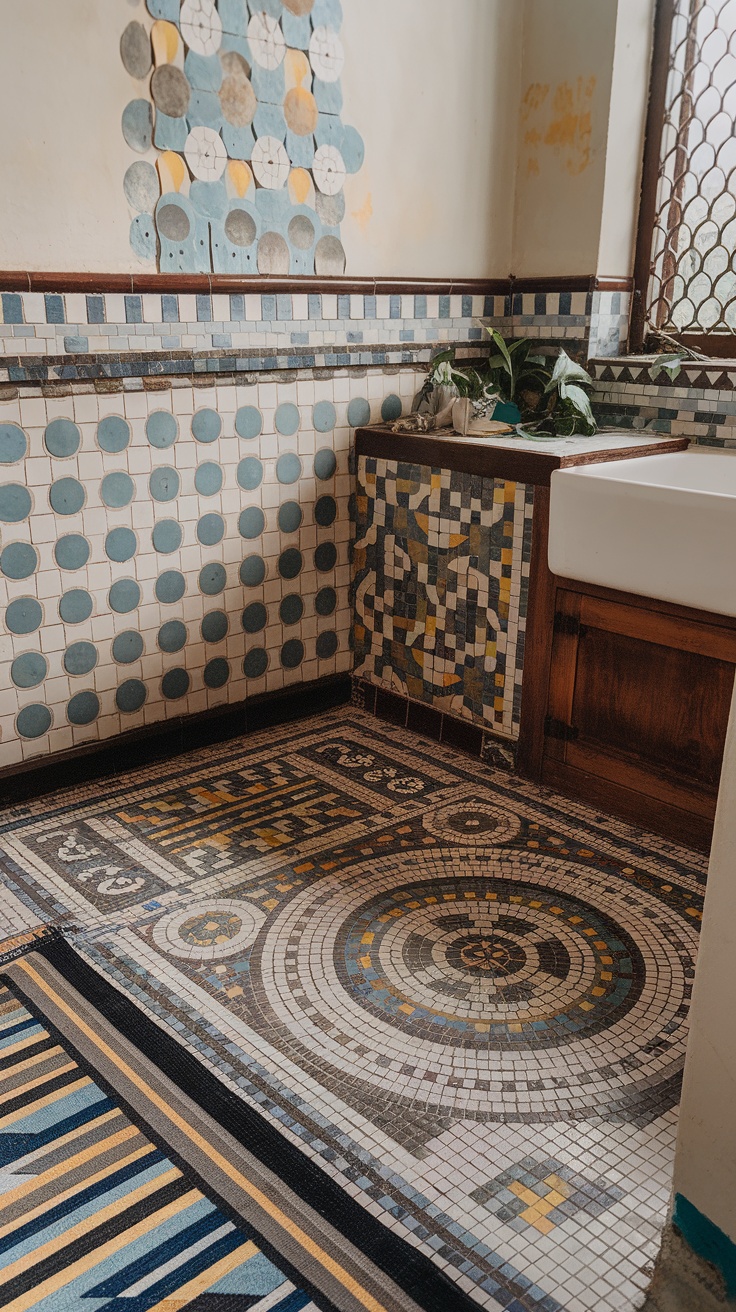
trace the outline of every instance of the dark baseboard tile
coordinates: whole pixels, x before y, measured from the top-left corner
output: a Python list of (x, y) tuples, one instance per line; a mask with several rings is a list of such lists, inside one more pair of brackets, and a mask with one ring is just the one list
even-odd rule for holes
[(486, 764), (505, 770), (515, 770), (516, 744), (508, 739), (501, 738), (480, 727), (362, 679), (353, 680), (352, 702), (382, 720), (408, 729), (433, 740), (454, 747), (482, 760)]

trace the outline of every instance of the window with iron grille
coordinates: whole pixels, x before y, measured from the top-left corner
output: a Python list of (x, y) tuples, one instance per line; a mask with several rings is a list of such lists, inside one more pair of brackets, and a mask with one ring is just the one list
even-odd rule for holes
[(736, 0), (660, 0), (658, 7), (637, 261), (638, 323), (632, 344), (637, 347), (653, 332), (665, 332), (719, 355), (736, 348), (728, 339), (736, 335)]

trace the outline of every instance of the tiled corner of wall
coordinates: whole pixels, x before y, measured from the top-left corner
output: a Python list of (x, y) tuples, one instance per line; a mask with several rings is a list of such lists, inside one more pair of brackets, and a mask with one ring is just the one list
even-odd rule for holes
[(696, 444), (728, 448), (736, 448), (736, 369), (728, 361), (684, 361), (677, 379), (672, 380), (663, 372), (657, 373), (654, 358), (632, 357), (628, 359), (600, 360), (591, 366), (595, 385), (593, 407), (600, 425), (654, 432), (675, 437), (686, 437)]

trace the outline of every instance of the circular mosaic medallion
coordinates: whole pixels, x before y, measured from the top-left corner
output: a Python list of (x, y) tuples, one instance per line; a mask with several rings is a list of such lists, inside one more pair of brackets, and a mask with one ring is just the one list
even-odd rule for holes
[(521, 826), (519, 818), (512, 813), (478, 798), (471, 798), (461, 802), (455, 802), (427, 812), (423, 817), (424, 828), (431, 834), (447, 843), (475, 847), (491, 847), (498, 843), (510, 842), (518, 836)]
[(194, 960), (206, 961), (228, 957), (249, 947), (255, 939), (266, 916), (259, 908), (239, 900), (212, 900), (198, 904), (189, 903), (185, 908), (163, 916), (154, 926), (153, 935), (156, 944), (165, 952), (172, 956)]

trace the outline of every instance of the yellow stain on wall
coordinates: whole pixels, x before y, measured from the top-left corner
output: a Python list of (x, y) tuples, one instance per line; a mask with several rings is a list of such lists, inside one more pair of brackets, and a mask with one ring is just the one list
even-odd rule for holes
[(523, 145), (526, 152), (525, 165), (528, 175), (538, 175), (541, 170), (542, 153), (545, 148), (554, 152), (564, 170), (573, 176), (581, 175), (591, 162), (592, 105), (596, 84), (595, 76), (578, 78), (574, 85), (566, 81), (559, 83), (552, 91), (548, 84), (534, 83), (528, 87), (522, 99), (521, 115)]
[(366, 196), (365, 200), (360, 208), (351, 212), (351, 216), (356, 222), (360, 230), (364, 232), (367, 228), (373, 215), (372, 200), (370, 191)]

